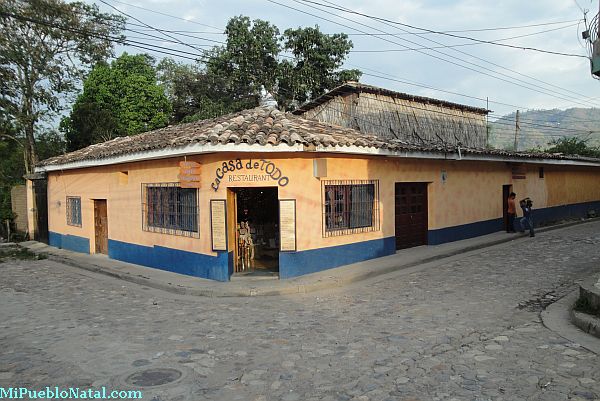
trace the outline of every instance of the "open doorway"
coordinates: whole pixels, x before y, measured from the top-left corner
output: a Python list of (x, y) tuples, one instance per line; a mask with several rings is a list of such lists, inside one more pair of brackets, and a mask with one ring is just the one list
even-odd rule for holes
[(510, 227), (508, 213), (508, 198), (510, 194), (512, 191), (512, 185), (503, 185), (502, 190), (502, 200), (503, 220), (503, 224), (504, 230), (508, 232), (514, 230), (514, 227)]
[(229, 188), (235, 195), (236, 248), (234, 264), (234, 275), (254, 275), (277, 276), (279, 271), (279, 212), (278, 191), (277, 187), (263, 187), (253, 188), (246, 187), (242, 188)]

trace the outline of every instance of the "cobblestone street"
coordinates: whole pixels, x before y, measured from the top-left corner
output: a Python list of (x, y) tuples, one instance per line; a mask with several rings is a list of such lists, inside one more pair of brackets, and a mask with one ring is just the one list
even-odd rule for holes
[(142, 388), (145, 400), (161, 401), (204, 400), (304, 400), (600, 400), (600, 357), (544, 328), (539, 316), (543, 307), (575, 289), (574, 283), (600, 271), (600, 221), (554, 231), (435, 262), (416, 272), (397, 272), (333, 291), (285, 297), (215, 298), (177, 296), (45, 260), (0, 262), (0, 386), (39, 388), (46, 386), (78, 387), (139, 388), (125, 383), (125, 377), (148, 368), (174, 368), (184, 373), (178, 381), (158, 387)]

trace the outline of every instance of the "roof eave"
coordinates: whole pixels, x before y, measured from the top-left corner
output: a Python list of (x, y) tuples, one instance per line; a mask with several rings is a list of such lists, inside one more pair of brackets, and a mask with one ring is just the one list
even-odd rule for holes
[(393, 150), (382, 148), (354, 146), (326, 146), (322, 145), (307, 147), (302, 144), (290, 145), (285, 144), (273, 145), (241, 144), (220, 144), (216, 145), (204, 144), (193, 144), (182, 147), (140, 152), (98, 159), (90, 159), (60, 164), (40, 166), (35, 169), (36, 173), (68, 170), (112, 165), (161, 159), (212, 153), (236, 152), (240, 153), (280, 153), (297, 152), (364, 155), (439, 160), (454, 160), (525, 163), (561, 165), (600, 167), (600, 160), (596, 161), (571, 159), (561, 159), (482, 154), (474, 154), (465, 150), (460, 153), (453, 151), (401, 150)]

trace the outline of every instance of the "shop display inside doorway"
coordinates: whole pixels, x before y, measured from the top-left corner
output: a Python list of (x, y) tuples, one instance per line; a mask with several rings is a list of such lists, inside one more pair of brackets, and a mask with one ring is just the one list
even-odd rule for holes
[(279, 268), (279, 208), (277, 188), (262, 187), (258, 188), (239, 188), (233, 189), (236, 194), (237, 202), (236, 218), (237, 224), (236, 237), (237, 241), (237, 254), (235, 268), (235, 272), (241, 274), (266, 275), (277, 275)]

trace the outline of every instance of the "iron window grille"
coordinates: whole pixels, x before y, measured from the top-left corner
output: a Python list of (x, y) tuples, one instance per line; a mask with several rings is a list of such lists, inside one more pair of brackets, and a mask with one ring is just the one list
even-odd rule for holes
[(145, 231), (190, 237), (199, 237), (198, 217), (199, 213), (198, 206), (198, 190), (195, 188), (181, 188), (179, 183), (142, 183), (142, 229)]
[(82, 226), (81, 207), (81, 197), (66, 197), (66, 213), (67, 225), (75, 226), (80, 227)]
[(380, 230), (379, 205), (379, 180), (346, 180), (344, 181), (322, 181), (323, 210), (323, 236), (328, 237)]

